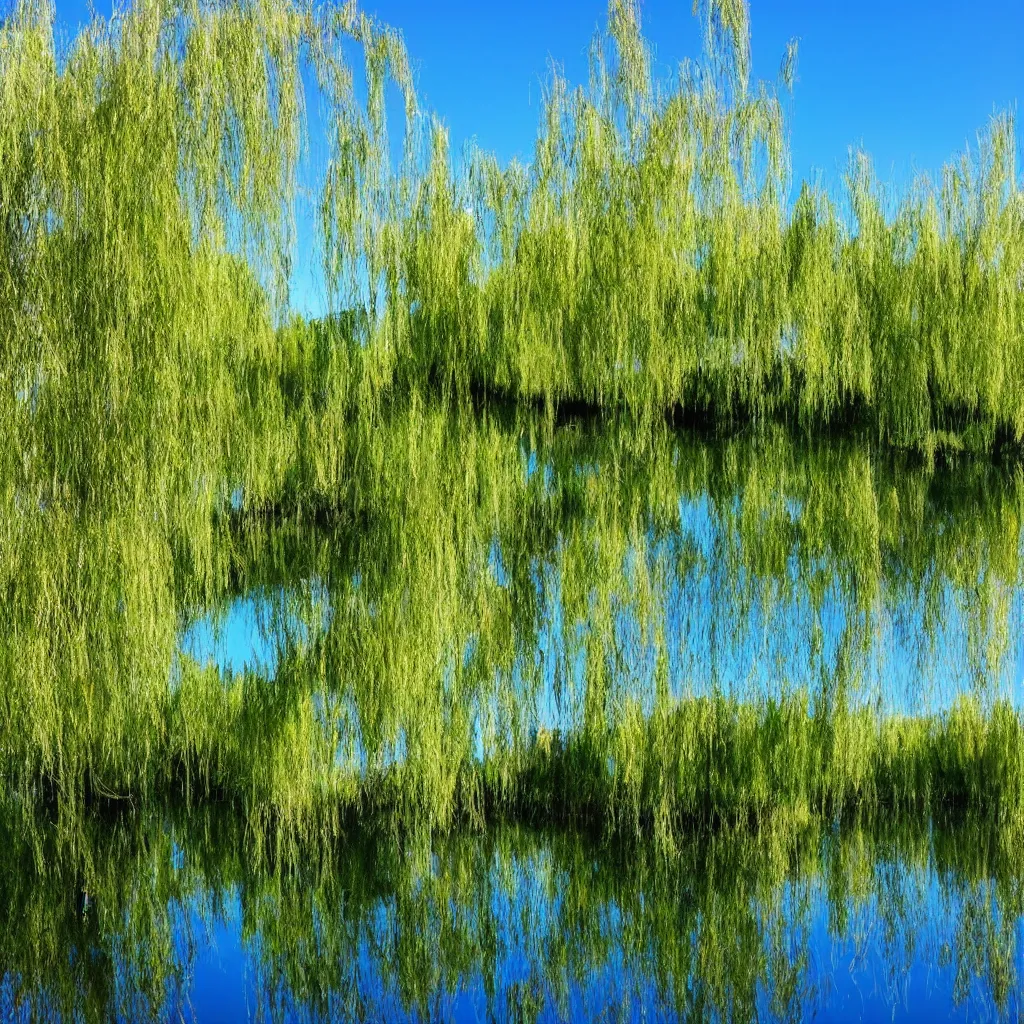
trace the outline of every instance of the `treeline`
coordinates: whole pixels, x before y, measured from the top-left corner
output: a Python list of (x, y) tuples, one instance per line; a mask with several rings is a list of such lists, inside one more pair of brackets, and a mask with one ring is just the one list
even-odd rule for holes
[[(671, 411), (716, 422), (777, 417), (810, 429), (853, 421), (900, 445), (987, 448), (1024, 437), (1024, 212), (1012, 117), (994, 118), (975, 151), (893, 198), (875, 180), (867, 155), (853, 154), (841, 195), (790, 182), (783, 97), (792, 79), (795, 48), (789, 48), (777, 84), (752, 83), (746, 6), (710, 0), (702, 10), (706, 53), (667, 81), (655, 79), (634, 0), (611, 0), (607, 32), (594, 41), (589, 82), (577, 89), (556, 75), (550, 82), (532, 161), (503, 166), (483, 151), (453, 161), (443, 125), (419, 109), (400, 37), (347, 5), (313, 7), (287, 0), (202, 3), (141, 0), (61, 46), (47, 0), (20, 0), (0, 31), (0, 423), (5, 437), (0, 476), (41, 496), (91, 501), (106, 493), (213, 492), (227, 476), (267, 486), (299, 449), (320, 445), (328, 465), (345, 423), (392, 394), (498, 395), (516, 401), (569, 402), (658, 416)], [(330, 329), (305, 325), (287, 312), (296, 218), (306, 218), (318, 237)], [(327, 160), (319, 168), (303, 157), (312, 103)], [(397, 126), (387, 123), (396, 85), (403, 110)], [(357, 88), (353, 54), (363, 57), (366, 84)]]

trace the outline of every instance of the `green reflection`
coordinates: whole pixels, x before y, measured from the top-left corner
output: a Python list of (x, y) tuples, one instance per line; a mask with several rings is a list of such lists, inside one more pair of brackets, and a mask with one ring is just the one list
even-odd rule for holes
[[(1016, 704), (1020, 653), (1020, 471), (979, 459), (935, 466), (881, 453), (856, 438), (800, 443), (781, 430), (726, 437), (679, 435), (665, 427), (580, 421), (560, 425), (525, 414), (492, 415), (427, 406), (351, 428), (344, 490), (316, 502), (240, 500), (204, 520), (168, 521), (147, 509), (73, 514), (60, 504), (28, 510), (14, 496), (4, 525), (0, 720), (3, 766), (15, 789), (31, 800), (46, 791), (69, 809), (89, 798), (144, 800), (173, 790), (197, 801), (225, 796), (259, 820), (332, 831), (351, 813), (437, 826), (525, 813), (586, 818), (671, 846), (687, 820), (880, 804), (925, 806), (953, 801), (1014, 815), (1020, 802), (1022, 728)], [(197, 620), (213, 628), (241, 596), (252, 602), (275, 672), (221, 672), (180, 639)]]
[[(704, 832), (684, 839), (672, 860), (600, 845), (585, 833), (509, 827), (431, 840), (353, 832), (337, 843), (265, 844), (222, 808), (176, 809), (77, 820), (61, 830), (6, 809), (14, 840), (3, 846), (0, 903), (9, 925), (0, 943), (10, 993), (38, 1019), (160, 1019), (185, 999), (210, 936), (226, 922), (244, 947), (252, 1010), (268, 1019), (439, 1019), (450, 1011), (452, 994), (467, 993), (488, 1019), (568, 1019), (581, 1004), (621, 1020), (639, 1008), (684, 1019), (802, 1019), (827, 1010), (841, 971), (852, 970), (895, 1006), (911, 972), (931, 971), (953, 1005), (1003, 1016), (1019, 1005), (1019, 928), (1024, 902), (1018, 860), (1019, 831), (974, 818), (896, 824), (886, 815), (823, 825), (777, 820), (765, 830)], [(844, 951), (833, 964), (828, 950)]]

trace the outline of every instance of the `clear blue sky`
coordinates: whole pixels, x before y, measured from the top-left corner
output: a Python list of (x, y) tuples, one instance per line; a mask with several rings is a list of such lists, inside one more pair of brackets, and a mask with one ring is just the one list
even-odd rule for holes
[[(1024, 99), (1024, 0), (750, 0), (754, 73), (774, 79), (788, 38), (800, 37), (800, 53), (791, 122), (794, 172), (799, 179), (818, 169), (831, 179), (844, 167), (848, 145), (862, 143), (874, 158), (880, 177), (902, 180), (914, 169), (934, 170), (973, 137), (995, 109), (1005, 109)], [(604, 23), (607, 0), (363, 0), (364, 8), (402, 31), (412, 57), (423, 102), (449, 123), (455, 148), (471, 136), (503, 158), (529, 156), (538, 121), (540, 92), (549, 59), (559, 62), (573, 81), (585, 80), (587, 47), (594, 30)], [(641, 0), (645, 30), (654, 45), (659, 66), (667, 70), (683, 58), (700, 56), (699, 31), (688, 0)], [(85, 19), (84, 0), (57, 0), (58, 18), (71, 28)], [(109, 13), (110, 0), (96, 0), (100, 13)]]
[[(844, 168), (848, 146), (860, 143), (874, 156), (880, 177), (903, 180), (914, 169), (933, 170), (971, 139), (992, 113), (1024, 99), (1024, 0), (854, 0), (750, 0), (754, 73), (774, 79), (788, 38), (800, 37), (800, 53), (791, 120), (794, 173), (803, 178), (817, 168), (831, 178)], [(425, 102), (446, 118), (455, 142), (473, 136), (501, 156), (527, 155), (537, 126), (540, 89), (549, 56), (562, 64), (572, 81), (585, 80), (587, 47), (594, 29), (605, 20), (604, 0), (517, 0), (513, 3), (482, 0), (367, 0), (366, 9), (403, 30)], [(688, 0), (642, 0), (642, 16), (659, 64), (667, 70), (685, 56), (700, 56), (699, 28)]]
[[(790, 121), (794, 175), (797, 180), (820, 172), (826, 185), (836, 184), (846, 164), (848, 146), (862, 144), (874, 159), (878, 176), (898, 186), (906, 183), (915, 171), (934, 171), (976, 137), (993, 112), (1024, 103), (1024, 0), (750, 0), (754, 75), (774, 79), (788, 39), (800, 37), (800, 53)], [(516, 155), (529, 159), (538, 124), (541, 90), (551, 58), (559, 63), (574, 83), (586, 80), (588, 44), (595, 30), (604, 24), (607, 0), (363, 0), (363, 8), (402, 31), (415, 68), (421, 100), (448, 122), (455, 152), (471, 137), (506, 160)], [(699, 25), (691, 13), (691, 0), (640, 0), (645, 32), (654, 45), (657, 63), (666, 72), (684, 57), (700, 57)], [(70, 29), (86, 18), (85, 0), (56, 0), (58, 16)], [(111, 0), (96, 0), (98, 11), (109, 14)]]

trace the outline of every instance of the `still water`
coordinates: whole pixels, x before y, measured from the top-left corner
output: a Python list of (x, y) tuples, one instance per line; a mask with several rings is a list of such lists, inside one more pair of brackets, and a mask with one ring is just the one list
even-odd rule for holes
[[(244, 832), (206, 813), (181, 826), (167, 813), (159, 820), (128, 814), (96, 831), (88, 847), (88, 876), (49, 868), (39, 877), (5, 878), (4, 1019), (477, 1021), (482, 1020), (1016, 1020), (1021, 1006), (1024, 900), (1017, 854), (977, 822), (910, 830), (877, 821), (700, 838), (684, 845), (671, 863), (621, 856), (587, 836), (507, 827), (422, 844), (352, 836), (329, 849), (306, 849), (279, 860), (249, 848)], [(5, 868), (14, 868), (21, 850), (7, 851)]]
[[(967, 699), (981, 722), (993, 707), (1020, 709), (1024, 684), (1021, 534), (1024, 482), (1018, 469), (975, 459), (933, 467), (847, 437), (807, 444), (780, 432), (715, 438), (577, 423), (546, 430), (532, 423), (430, 419), (393, 423), (378, 446), (354, 456), (348, 508), (302, 515), (249, 505), (238, 491), (211, 532), (160, 531), (145, 517), (118, 524), (117, 543), (143, 555), (114, 559), (104, 528), (75, 528), (76, 558), (100, 567), (59, 620), (33, 616), (30, 596), (11, 606), (1, 669), (9, 696), (32, 683), (32, 703), (8, 697), (4, 758), (47, 766), (44, 783), (13, 784), (0, 806), (1, 1020), (1018, 1020), (1024, 964), (1024, 831), (1019, 814), (985, 804), (986, 783), (1017, 786), (1017, 747), (991, 741), (978, 786), (961, 768), (982, 743), (952, 729), (913, 770), (925, 789), (895, 803), (851, 769), (822, 796), (799, 780), (785, 793), (788, 707), (817, 722), (948, 723)], [(673, 733), (677, 707), (762, 708), (748, 734), (721, 723)], [(891, 792), (902, 732), (868, 758)], [(840, 778), (841, 741), (833, 741), (826, 771)], [(768, 751), (745, 759), (744, 734)]]

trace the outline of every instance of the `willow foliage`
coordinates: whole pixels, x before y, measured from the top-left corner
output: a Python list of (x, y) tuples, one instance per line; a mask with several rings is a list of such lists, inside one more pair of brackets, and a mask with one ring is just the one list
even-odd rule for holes
[[(551, 79), (533, 159), (504, 167), (484, 152), (453, 160), (444, 125), (419, 110), (401, 37), (348, 5), (313, 7), (290, 0), (196, 3), (143, 0), (87, 27), (67, 48), (55, 42), (53, 9), (43, 0), (20, 0), (0, 30), (0, 179), (0, 412), (8, 444), (2, 472), (41, 498), (155, 492), (172, 504), (194, 488), (213, 500), (223, 479), (271, 495), (283, 486), (296, 454), (313, 443), (326, 451), (311, 479), (331, 481), (342, 424), (355, 407), (365, 414), (395, 385), (626, 406), (645, 415), (676, 408), (716, 418), (783, 416), (811, 426), (864, 418), (886, 439), (931, 450), (938, 444), (986, 446), (1023, 437), (1024, 220), (1012, 117), (995, 118), (976, 151), (895, 201), (887, 200), (864, 154), (852, 155), (844, 196), (836, 197), (790, 182), (783, 95), (792, 78), (795, 47), (787, 49), (778, 86), (751, 82), (749, 26), (744, 0), (699, 5), (707, 52), (667, 81), (655, 80), (636, 0), (611, 0), (607, 33), (594, 40), (586, 86)], [(298, 218), (317, 226), (328, 313), (321, 326), (285, 325)], [(325, 166), (306, 166), (307, 93), (312, 89)], [(396, 137), (388, 97), (397, 87), (401, 115)], [(357, 87), (352, 53), (362, 53), (363, 84)]]
[[(257, 821), (334, 827), (350, 811), (433, 824), (554, 809), (671, 846), (688, 821), (875, 804), (955, 803), (1017, 815), (1024, 741), (1017, 711), (992, 698), (1007, 675), (1020, 583), (1020, 478), (981, 464), (957, 466), (956, 485), (885, 467), (874, 448), (812, 445), (805, 460), (771, 429), (750, 444), (674, 448), (655, 420), (671, 409), (720, 420), (780, 417), (809, 428), (853, 420), (887, 441), (927, 450), (1024, 440), (1024, 219), (1012, 118), (996, 118), (977, 152), (890, 204), (863, 154), (853, 155), (842, 198), (803, 185), (792, 205), (783, 99), (796, 51), (788, 49), (778, 86), (751, 82), (747, 10), (742, 0), (714, 0), (698, 8), (707, 33), (705, 58), (657, 82), (635, 0), (613, 0), (583, 87), (552, 76), (532, 161), (504, 167), (484, 152), (455, 159), (444, 124), (419, 110), (401, 37), (354, 8), (279, 0), (139, 0), (60, 46), (45, 0), (21, 0), (0, 27), (0, 729), (0, 768), (26, 801), (44, 792), (71, 810), (90, 798), (229, 795)], [(221, 674), (188, 658), (179, 641), (189, 622), (235, 597), (251, 561), (274, 561), (288, 534), (258, 528), (262, 519), (298, 530), (326, 521), (346, 535), (345, 557), (310, 551), (298, 619), (274, 620), (277, 674)], [(970, 698), (933, 707), (870, 704), (888, 667), (878, 651), (902, 627), (919, 680), (929, 681), (951, 613), (963, 626), (955, 663)], [(288, 293), (299, 217), (317, 226), (328, 315), (314, 324), (289, 314)], [(593, 450), (514, 405), (573, 401), (637, 414)], [(736, 666), (752, 649), (773, 665), (773, 691), (748, 702)], [(497, 392), (514, 400), (472, 416), (463, 399)], [(307, 165), (310, 124), (323, 133), (324, 165)], [(310, 598), (316, 579), (328, 590), (332, 618)], [(733, 635), (721, 642), (719, 612), (732, 613)]]
[[(223, 479), (280, 484), (281, 467), (295, 448), (298, 416), (287, 422), (280, 377), (286, 349), (276, 330), (286, 306), (305, 125), (304, 81), (311, 78), (330, 113), (330, 178), (323, 192), (332, 214), (331, 251), (373, 253), (363, 197), (382, 183), (376, 155), (384, 125), (380, 95), (392, 72), (408, 87), (408, 70), (398, 38), (348, 7), (315, 11), (292, 3), (173, 3), (145, 0), (89, 25), (64, 52), (55, 42), (53, 9), (44, 2), (21, 0), (0, 31), (0, 85), (4, 114), (0, 135), (0, 320), (3, 426), (8, 439), (6, 475), (40, 500), (105, 500), (109, 493), (166, 497), (217, 496)], [(363, 47), (369, 84), (368, 106), (356, 101), (345, 41)], [(346, 213), (337, 182), (358, 181), (359, 198)], [(337, 381), (325, 383), (329, 397), (336, 397)]]
[(635, 3), (611, 3), (608, 35), (595, 41), (589, 86), (574, 90), (558, 77), (552, 82), (532, 165), (502, 170), (480, 155), (465, 184), (466, 206), (477, 211), (477, 239), (488, 272), (478, 284), (467, 274), (463, 289), (478, 293), (475, 315), (455, 315), (455, 291), (448, 291), (446, 322), (434, 294), (414, 292), (424, 311), (417, 349), (469, 388), (495, 389), (523, 398), (571, 399), (646, 412), (677, 408), (718, 419), (779, 416), (816, 428), (833, 421), (866, 420), (887, 440), (930, 450), (938, 443), (990, 446), (998, 437), (1020, 440), (1024, 287), (1024, 205), (1015, 163), (1016, 135), (1011, 116), (996, 117), (980, 138), (978, 150), (943, 169), (938, 184), (922, 178), (907, 195), (888, 200), (863, 153), (852, 154), (843, 196), (831, 196), (804, 183), (792, 203), (782, 94), (792, 80), (795, 43), (785, 53), (779, 87), (749, 83), (749, 36), (744, 3), (709, 4), (703, 13), (708, 47), (703, 65), (684, 65), (670, 83), (654, 82)]

